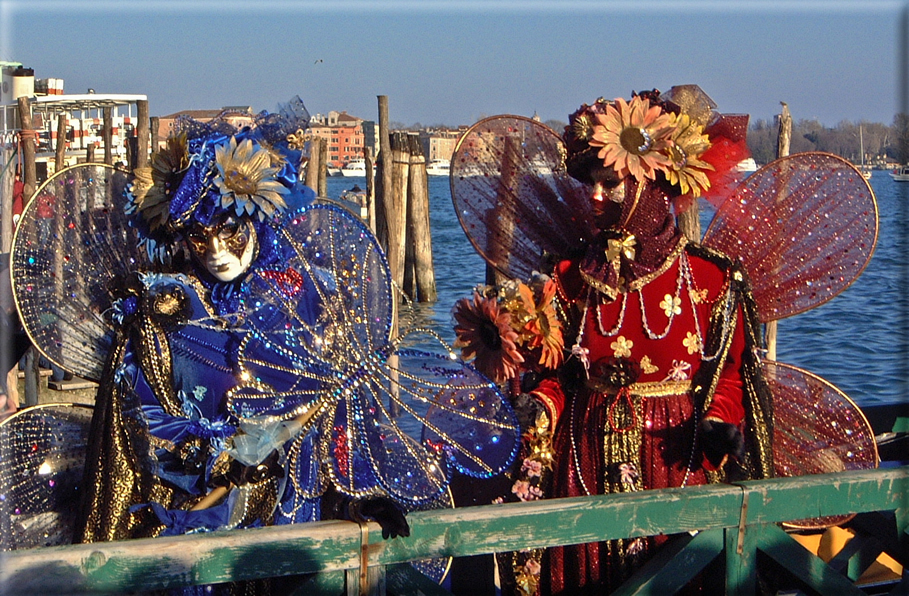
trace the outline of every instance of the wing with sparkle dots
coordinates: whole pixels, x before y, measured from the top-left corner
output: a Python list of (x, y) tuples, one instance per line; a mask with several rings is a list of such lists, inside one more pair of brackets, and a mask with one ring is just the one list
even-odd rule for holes
[[(774, 470), (777, 476), (788, 477), (876, 468), (879, 462), (877, 448), (872, 428), (858, 406), (845, 394), (826, 380), (800, 368), (773, 361), (764, 361), (764, 374), (773, 395), (774, 424), (773, 443)], [(831, 517), (792, 521), (786, 525), (801, 528), (821, 528), (846, 522), (851, 516)]]
[(11, 270), (14, 294), (22, 322), (32, 341), (47, 358), (64, 369), (93, 380), (100, 379), (113, 336), (113, 327), (105, 318), (105, 311), (112, 305), (108, 285), (115, 277), (150, 268), (148, 256), (140, 246), (137, 231), (130, 226), (125, 210), (127, 174), (104, 164), (84, 164), (62, 170), (46, 181), (26, 206), (18, 223), (11, 255)]
[(784, 318), (813, 308), (831, 299), (847, 288), (862, 272), (872, 256), (878, 234), (878, 212), (873, 192), (861, 173), (851, 163), (831, 154), (813, 152), (797, 154), (772, 162), (745, 179), (719, 207), (703, 239), (703, 244), (740, 259), (748, 273), (761, 320), (765, 322)]
[(574, 249), (584, 246), (594, 235), (590, 188), (568, 176), (563, 163), (564, 147), (562, 140), (553, 130), (534, 120), (518, 116), (504, 115), (484, 119), (472, 126), (460, 139), (452, 157), (450, 180), (453, 203), (461, 225), (476, 251), (491, 265), (510, 278), (529, 279), (534, 270), (540, 270), (547, 255), (567, 255)]
[(498, 388), (468, 365), (443, 356), (401, 348), (398, 339), (390, 337), (394, 305), (387, 263), (373, 235), (359, 220), (335, 206), (315, 205), (287, 218), (278, 235), (288, 257), (279, 269), (256, 271), (250, 282), (251, 291), (247, 303), (250, 334), (239, 349), (244, 383), (229, 395), (229, 408), (239, 416), (274, 416), (307, 420), (307, 424), (321, 426), (323, 441), (315, 450), (328, 462), (334, 484), (346, 494), (361, 495), (384, 491), (399, 499), (415, 503), (427, 502), (441, 495), (453, 470), (480, 477), (499, 473), (513, 460), (520, 438), (513, 413)]

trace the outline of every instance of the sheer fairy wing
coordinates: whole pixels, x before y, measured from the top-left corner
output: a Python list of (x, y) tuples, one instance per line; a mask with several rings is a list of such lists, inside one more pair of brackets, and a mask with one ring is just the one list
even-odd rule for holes
[(11, 550), (68, 544), (72, 543), (75, 524), (80, 498), (78, 488), (81, 483), (92, 412), (91, 406), (71, 404), (46, 404), (22, 410), (0, 423), (0, 550)]
[(540, 270), (545, 255), (565, 255), (573, 249), (583, 246), (594, 234), (589, 188), (567, 175), (563, 162), (564, 147), (559, 135), (539, 122), (518, 116), (503, 115), (484, 119), (474, 125), (461, 137), (452, 156), (450, 182), (455, 211), (464, 230), (477, 252), (490, 264), (509, 277), (528, 280), (534, 270)]
[(127, 174), (102, 164), (85, 164), (61, 170), (41, 186), (24, 210), (18, 224), (12, 249), (11, 266), (14, 294), (23, 324), (32, 341), (47, 358), (59, 366), (86, 378), (99, 380), (113, 336), (113, 330), (103, 314), (112, 304), (107, 284), (116, 276), (145, 267), (148, 262), (146, 254), (140, 249), (136, 231), (129, 226), (124, 210)]
[(347, 494), (371, 494), (380, 489), (405, 502), (424, 503), (440, 497), (453, 469), (478, 476), (497, 474), (512, 461), (520, 438), (512, 410), (495, 386), (467, 365), (435, 354), (401, 349), (389, 338), (394, 303), (387, 263), (374, 237), (362, 223), (339, 208), (315, 204), (287, 221), (280, 238), (291, 249), (281, 270), (257, 270), (250, 281), (247, 303), (250, 337), (242, 343), (239, 357), (245, 383), (230, 393), (227, 406), (238, 416), (274, 416), (300, 419), (314, 412), (313, 419), (323, 426), (324, 447), (334, 483)]
[(876, 243), (878, 228), (878, 214), (875, 198), (866, 180), (850, 163), (834, 155), (813, 152), (796, 154), (770, 163), (745, 179), (718, 209), (703, 239), (703, 244), (740, 259), (748, 272), (761, 320), (765, 322), (784, 318), (813, 308), (829, 300), (847, 288), (860, 274), (870, 260)]
[[(845, 394), (826, 380), (797, 367), (773, 361), (764, 361), (764, 374), (773, 395), (773, 416), (774, 420), (773, 453), (775, 473), (781, 477), (788, 477), (874, 468), (879, 464), (877, 448), (872, 428), (858, 406)], [(819, 528), (842, 523), (848, 519), (841, 516), (789, 522), (790, 526), (804, 528)]]

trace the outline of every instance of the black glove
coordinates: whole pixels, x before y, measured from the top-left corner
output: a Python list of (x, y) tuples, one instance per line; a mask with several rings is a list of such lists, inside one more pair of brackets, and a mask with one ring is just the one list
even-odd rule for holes
[(370, 497), (363, 499), (354, 499), (349, 505), (349, 514), (354, 521), (361, 522), (368, 519), (375, 521), (381, 526), (383, 539), (394, 538), (400, 536), (406, 537), (410, 535), (410, 529), (403, 510), (393, 501), (386, 497)]
[(242, 486), (248, 484), (256, 484), (268, 478), (283, 478), (284, 470), (280, 463), (277, 451), (272, 451), (259, 465), (245, 466), (237, 460), (231, 460), (229, 467), (225, 475), (213, 479), (211, 484), (215, 486)]
[(704, 419), (701, 424), (701, 439), (703, 454), (713, 467), (719, 467), (726, 456), (730, 455), (740, 460), (744, 457), (744, 437), (736, 425), (714, 420)]
[(545, 406), (536, 398), (532, 395), (527, 393), (520, 393), (514, 398), (513, 407), (522, 432), (526, 431), (535, 426), (537, 415), (542, 412), (546, 412)]

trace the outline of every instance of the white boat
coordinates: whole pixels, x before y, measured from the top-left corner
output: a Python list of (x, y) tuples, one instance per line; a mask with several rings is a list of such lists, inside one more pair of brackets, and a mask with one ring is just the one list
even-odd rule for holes
[(327, 166), (327, 176), (332, 177), (336, 177), (341, 176), (341, 168), (333, 166)]
[(863, 134), (862, 128), (860, 125), (860, 149), (861, 161), (860, 165), (859, 170), (862, 175), (866, 180), (870, 179), (872, 175), (871, 166), (865, 164), (864, 158), (865, 154), (864, 155)]
[(450, 161), (443, 159), (432, 159), (426, 168), (427, 174), (431, 176), (450, 176)]
[[(340, 170), (342, 176), (347, 177), (366, 177), (366, 163), (364, 159), (356, 159), (349, 162), (344, 166)], [(372, 170), (375, 172), (375, 165)]]
[(899, 166), (890, 172), (890, 176), (896, 181), (909, 182), (909, 165), (902, 165), (904, 166)]

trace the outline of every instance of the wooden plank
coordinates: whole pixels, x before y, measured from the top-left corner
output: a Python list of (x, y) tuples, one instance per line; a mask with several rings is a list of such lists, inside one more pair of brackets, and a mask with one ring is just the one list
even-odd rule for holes
[(865, 594), (862, 590), (854, 586), (852, 582), (829, 567), (819, 558), (803, 547), (777, 526), (772, 524), (767, 524), (753, 530), (760, 533), (758, 548), (777, 563), (811, 588), (821, 594), (853, 595), (860, 596)]
[[(251, 529), (238, 531), (65, 546), (4, 553), (0, 573), (0, 594), (64, 594), (94, 591), (123, 591), (139, 585), (148, 590), (173, 588), (185, 585), (221, 583), (236, 580), (293, 575), (329, 571), (341, 571), (358, 567), (360, 534), (357, 524), (335, 521)], [(381, 538), (381, 529), (376, 524), (374, 530)]]
[(686, 534), (676, 537), (658, 550), (656, 554), (615, 591), (610, 593), (616, 596), (647, 594), (674, 594), (686, 585), (724, 550), (724, 536), (722, 530), (711, 530), (694, 535)]
[[(410, 513), (411, 537), (382, 541), (379, 525), (370, 523), (369, 566), (387, 565), (431, 557), (462, 556), (647, 535), (738, 528), (744, 490), (749, 494), (748, 524), (772, 524), (786, 520), (863, 511), (890, 510), (909, 499), (909, 467), (748, 482), (738, 486), (706, 486), (588, 497), (582, 497)], [(359, 568), (359, 527), (351, 522), (328, 521), (305, 524), (173, 537), (37, 549), (5, 553), (0, 570), (0, 593), (73, 593), (90, 590), (127, 590), (138, 584), (149, 590), (175, 587), (189, 582), (198, 584)], [(753, 529), (747, 527), (746, 540)]]
[(826, 564), (833, 570), (847, 577), (855, 583), (885, 549), (882, 544), (876, 537), (864, 535), (857, 535), (846, 543), (842, 550)]
[[(756, 566), (757, 554), (756, 534), (753, 527), (746, 527), (744, 534), (740, 534), (739, 528), (735, 527), (725, 530), (725, 550), (726, 568), (725, 587), (726, 593), (741, 596), (751, 596), (757, 593), (757, 570)], [(741, 549), (739, 544), (741, 540)]]

